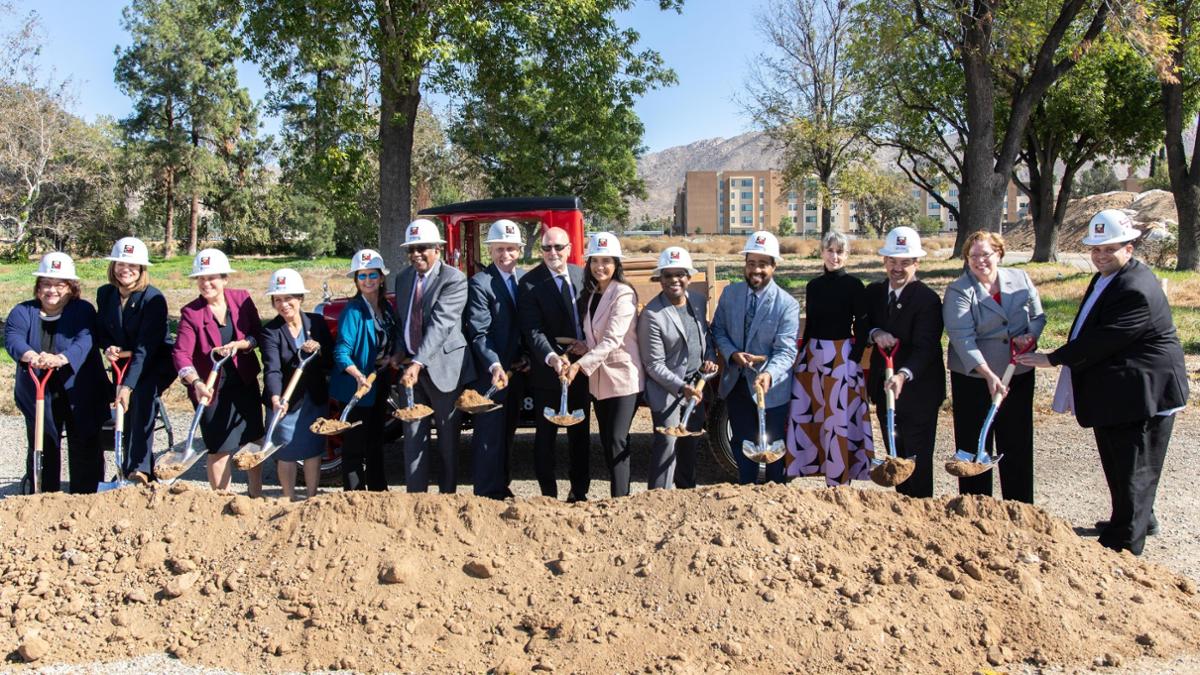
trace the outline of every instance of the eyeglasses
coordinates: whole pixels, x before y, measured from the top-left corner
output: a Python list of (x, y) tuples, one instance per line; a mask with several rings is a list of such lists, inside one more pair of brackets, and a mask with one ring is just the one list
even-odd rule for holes
[(981, 261), (986, 260), (996, 255), (998, 253), (995, 251), (981, 254), (972, 254), (968, 257), (973, 260)]
[(361, 272), (356, 274), (356, 279), (361, 281), (362, 280), (375, 280), (380, 278), (380, 273), (376, 271), (370, 272)]
[(408, 247), (408, 255), (424, 253), (434, 248), (434, 246), (430, 245), (412, 245)]
[(552, 250), (556, 252), (561, 252), (569, 247), (569, 243), (567, 244), (543, 244), (540, 249), (544, 252), (548, 252)]
[(57, 290), (62, 291), (70, 287), (66, 282), (61, 281), (57, 282), (42, 281), (38, 283), (38, 290)]

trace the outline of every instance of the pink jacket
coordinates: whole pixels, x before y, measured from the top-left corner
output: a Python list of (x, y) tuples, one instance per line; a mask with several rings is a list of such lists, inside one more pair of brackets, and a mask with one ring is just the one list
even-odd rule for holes
[[(176, 372), (188, 366), (194, 367), (200, 379), (206, 378), (213, 368), (209, 354), (212, 349), (221, 345), (220, 328), (202, 296), (182, 307), (177, 339), (172, 354)], [(244, 290), (227, 288), (224, 292), (234, 330), (234, 339), (252, 337), (255, 342), (259, 340), (262, 329), (260, 317), (249, 293)], [(257, 390), (257, 376), (260, 371), (259, 363), (252, 349), (234, 354), (231, 361), (245, 384), (252, 384)], [(193, 390), (189, 388), (189, 395), (193, 403), (197, 402)], [(215, 403), (215, 394), (210, 404)]]
[(644, 374), (642, 370), (636, 330), (636, 294), (630, 286), (617, 282), (610, 284), (601, 297), (594, 315), (584, 317), (584, 335), (589, 351), (579, 359), (580, 370), (589, 376), (589, 391), (597, 400), (639, 393), (644, 389)]

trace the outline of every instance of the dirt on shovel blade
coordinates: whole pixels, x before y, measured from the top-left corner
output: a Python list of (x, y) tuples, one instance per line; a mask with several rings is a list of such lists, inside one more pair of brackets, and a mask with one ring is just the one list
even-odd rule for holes
[(571, 426), (581, 422), (584, 420), (568, 415), (555, 415), (546, 419), (559, 426)]
[(971, 477), (979, 475), (991, 469), (993, 464), (987, 464), (976, 462), (970, 462), (958, 460), (950, 460), (945, 465), (945, 470), (952, 475), (959, 477)]
[(751, 461), (759, 463), (768, 464), (775, 462), (782, 458), (785, 452), (781, 451), (773, 452), (769, 451), (765, 451), (760, 453), (756, 453), (748, 456)]
[(330, 435), (339, 433), (354, 425), (350, 423), (334, 419), (318, 418), (310, 427), (310, 431), (316, 434), (323, 435)]
[(432, 414), (433, 410), (429, 406), (422, 404), (415, 404), (411, 407), (396, 409), (392, 414), (394, 418), (404, 421), (409, 421), (421, 419)]
[(882, 463), (871, 468), (870, 475), (873, 482), (884, 487), (893, 487), (906, 481), (915, 472), (915, 461), (906, 458), (888, 457)]
[(473, 409), (494, 406), (496, 402), (483, 396), (474, 390), (466, 388), (458, 398), (456, 402), (456, 407), (463, 409)]
[(265, 449), (257, 452), (242, 452), (234, 455), (233, 460), (236, 467), (241, 470), (248, 470), (258, 465), (267, 457), (268, 453)]
[(155, 477), (159, 480), (171, 480), (179, 476), (185, 471), (185, 467), (183, 463), (175, 462), (164, 462), (155, 465), (154, 471)]

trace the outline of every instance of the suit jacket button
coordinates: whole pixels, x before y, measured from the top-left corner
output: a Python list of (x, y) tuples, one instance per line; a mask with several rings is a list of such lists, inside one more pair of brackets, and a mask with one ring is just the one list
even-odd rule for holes
[(1009, 341), (1008, 338), (1005, 338), (1001, 341), (1005, 344), (1008, 344)]

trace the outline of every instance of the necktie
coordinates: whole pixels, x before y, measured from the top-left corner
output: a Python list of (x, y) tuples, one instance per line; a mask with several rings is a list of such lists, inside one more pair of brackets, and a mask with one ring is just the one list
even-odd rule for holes
[(576, 338), (582, 339), (574, 294), (567, 274), (560, 277), (560, 289), (564, 303), (567, 305), (569, 314), (571, 318)]
[(515, 275), (508, 275), (508, 281), (507, 286), (515, 305), (517, 297), (517, 286), (515, 280)]
[(423, 334), (422, 315), (423, 285), (424, 275), (417, 274), (408, 320), (408, 339), (410, 351), (414, 353), (420, 348)]
[(898, 304), (897, 299), (898, 301), (897, 295), (895, 291), (889, 291), (887, 307), (887, 315), (889, 319), (892, 319), (895, 315)]
[(750, 329), (756, 314), (758, 302), (758, 296), (756, 292), (751, 292), (747, 309), (744, 319), (744, 334), (743, 349), (747, 348), (750, 336)]

